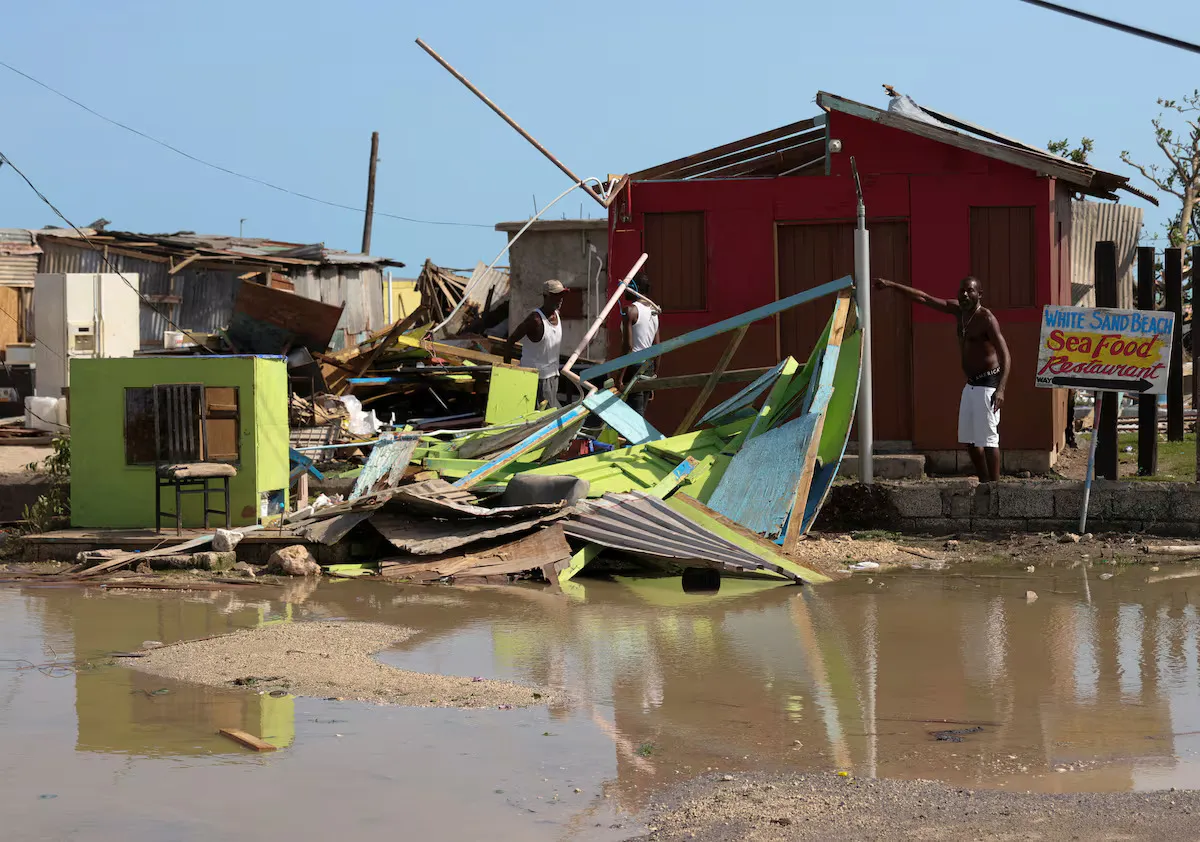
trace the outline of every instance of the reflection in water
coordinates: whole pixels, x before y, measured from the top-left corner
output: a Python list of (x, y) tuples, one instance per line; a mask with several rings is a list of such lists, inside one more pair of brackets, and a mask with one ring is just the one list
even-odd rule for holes
[[(1053, 791), (1116, 790), (1200, 784), (1200, 709), (1199, 618), (1186, 582), (1145, 583), (1137, 570), (1091, 586), (1076, 572), (1001, 576), (960, 570), (952, 574), (886, 575), (805, 590), (727, 578), (718, 591), (685, 589), (679, 579), (581, 580), (557, 594), (533, 587), (434, 588), (346, 580), (180, 598), (71, 589), (0, 591), (0, 629), (11, 657), (42, 658), (50, 651), (95, 659), (157, 639), (167, 643), (271, 623), (324, 618), (364, 619), (410, 626), (422, 632), (381, 658), (400, 668), (517, 680), (563, 688), (569, 701), (552, 710), (479, 721), (470, 738), (479, 751), (506, 763), (514, 750), (539, 769), (546, 751), (591, 758), (589, 771), (621, 807), (637, 809), (663, 785), (713, 769), (845, 769), (861, 775), (938, 778), (957, 783)], [(304, 763), (319, 716), (299, 717), (296, 700), (169, 683), (117, 666), (32, 685), (31, 675), (0, 674), (0, 727), (12, 735), (39, 715), (28, 700), (73, 690), (77, 752), (172, 758), (220, 756), (239, 763), (264, 764), (214, 733), (221, 727), (237, 727), (293, 749), (287, 756)], [(398, 728), (421, 720), (424, 744), (452, 774), (457, 755), (438, 754), (471, 714), (390, 709), (385, 717)], [(389, 757), (362, 761), (386, 777)], [(528, 779), (555, 781), (549, 768)]]

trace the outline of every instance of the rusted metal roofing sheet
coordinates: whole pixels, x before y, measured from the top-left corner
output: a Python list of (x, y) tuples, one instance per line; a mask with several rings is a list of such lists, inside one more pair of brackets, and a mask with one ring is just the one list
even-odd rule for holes
[(567, 536), (638, 555), (687, 561), (734, 572), (764, 572), (799, 581), (796, 574), (772, 563), (766, 562), (753, 553), (705, 529), (672, 509), (660, 500), (644, 493), (608, 493), (598, 500), (582, 501), (576, 504), (576, 514), (563, 524)]
[(1070, 232), (1072, 301), (1074, 306), (1095, 307), (1095, 246), (1097, 242), (1110, 241), (1116, 243), (1118, 288), (1117, 308), (1129, 309), (1135, 308), (1134, 285), (1134, 269), (1143, 220), (1143, 209), (1134, 206), (1081, 200), (1071, 202), (1071, 228)]
[(38, 268), (38, 256), (42, 253), (32, 232), (26, 229), (0, 229), (0, 286), (32, 287)]

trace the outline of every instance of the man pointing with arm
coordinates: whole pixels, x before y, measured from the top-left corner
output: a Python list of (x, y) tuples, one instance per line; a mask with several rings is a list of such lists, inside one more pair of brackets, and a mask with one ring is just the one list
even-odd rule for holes
[(959, 410), (959, 442), (965, 446), (980, 479), (985, 482), (998, 481), (1000, 473), (999, 440), (998, 426), (1011, 364), (1009, 351), (994, 314), (981, 305), (981, 286), (976, 278), (969, 276), (962, 280), (957, 300), (940, 299), (916, 289), (883, 279), (875, 279), (876, 287), (897, 290), (911, 299), (935, 310), (955, 316), (962, 367), (967, 380), (961, 396)]

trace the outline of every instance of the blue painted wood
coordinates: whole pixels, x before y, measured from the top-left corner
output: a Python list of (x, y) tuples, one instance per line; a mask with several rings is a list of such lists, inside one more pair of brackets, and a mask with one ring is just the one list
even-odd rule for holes
[(646, 420), (630, 407), (612, 390), (601, 390), (587, 396), (583, 403), (587, 408), (604, 420), (606, 424), (627, 440), (631, 444), (636, 445), (666, 438), (663, 434), (650, 425)]
[(631, 353), (587, 369), (579, 374), (582, 380), (593, 380), (628, 366), (634, 365), (689, 345), (738, 328), (779, 313), (816, 299), (851, 287), (853, 282), (851, 275), (839, 279), (698, 329), (637, 352)]
[(720, 482), (707, 503), (709, 507), (748, 529), (772, 539), (782, 536), (804, 465), (805, 455), (817, 421), (817, 415), (803, 415), (775, 429), (769, 430), (746, 442), (730, 462)]
[(700, 420), (696, 426), (708, 423), (718, 423), (733, 413), (754, 403), (779, 377), (787, 360), (780, 362), (775, 368), (767, 372), (737, 393), (711, 409)]
[(319, 480), (324, 480), (325, 478), (322, 472), (316, 468), (313, 460), (294, 449), (289, 447), (289, 457), (293, 466), (288, 479), (293, 480), (306, 471)]
[(527, 437), (453, 483), (457, 487), (467, 487), (479, 481), (501, 467), (515, 460), (522, 454), (547, 441), (561, 430), (570, 425), (589, 411), (585, 405), (581, 403), (570, 409), (550, 423), (531, 434)]

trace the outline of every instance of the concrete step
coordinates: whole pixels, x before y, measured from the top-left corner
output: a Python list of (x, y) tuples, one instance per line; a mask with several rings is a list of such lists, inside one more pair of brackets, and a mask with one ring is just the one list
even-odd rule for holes
[[(923, 478), (925, 471), (925, 456), (920, 454), (905, 453), (903, 454), (875, 454), (873, 460), (873, 474), (875, 479), (887, 480), (918, 479)], [(843, 456), (838, 476), (843, 479), (857, 480), (859, 476), (859, 456), (851, 454)]]

